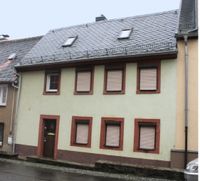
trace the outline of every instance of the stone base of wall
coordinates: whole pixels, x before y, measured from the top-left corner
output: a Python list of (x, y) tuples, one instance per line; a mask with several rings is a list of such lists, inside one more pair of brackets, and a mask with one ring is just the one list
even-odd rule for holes
[[(99, 154), (86, 153), (73, 151), (62, 150), (58, 150), (58, 160), (63, 160), (85, 164), (95, 164), (97, 161), (102, 160), (109, 161), (121, 164), (121, 163), (128, 164), (142, 165), (160, 167), (170, 167), (170, 161), (151, 160), (145, 159), (133, 158), (117, 156), (114, 156)], [(21, 145), (17, 144), (15, 148), (16, 148), (16, 151), (15, 152), (21, 156), (36, 156), (37, 154), (37, 147), (25, 145)]]
[(21, 156), (26, 156), (24, 157), (31, 156), (36, 156), (37, 152), (37, 147), (33, 146), (24, 145), (16, 144), (15, 147), (15, 153), (20, 155)]
[[(185, 169), (184, 168), (184, 150), (171, 150), (171, 163), (170, 167), (173, 168)], [(196, 151), (188, 151), (188, 162), (198, 157), (198, 152)]]

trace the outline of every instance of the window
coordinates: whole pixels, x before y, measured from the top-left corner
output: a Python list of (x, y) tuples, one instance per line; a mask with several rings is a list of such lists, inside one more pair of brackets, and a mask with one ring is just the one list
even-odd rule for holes
[(137, 119), (135, 120), (135, 124), (134, 143), (134, 151), (137, 152), (155, 153), (159, 153), (160, 131), (160, 120), (158, 119)]
[(110, 67), (112, 66), (106, 66), (105, 69), (105, 73), (104, 90), (104, 94), (124, 94), (125, 92), (125, 66), (116, 66)]
[(154, 62), (150, 63), (138, 63), (137, 78), (137, 92), (138, 94), (147, 93), (160, 93), (160, 62)]
[(8, 56), (8, 60), (14, 60), (16, 57), (17, 56), (16, 53), (13, 53)]
[(44, 94), (59, 94), (60, 88), (60, 72), (56, 71), (57, 72), (46, 72), (45, 79), (45, 89)]
[(123, 150), (123, 137), (124, 123), (124, 119), (122, 118), (102, 118), (101, 127), (101, 133), (100, 148), (103, 149), (110, 149), (119, 150)]
[(75, 41), (77, 38), (77, 36), (73, 37), (69, 37), (62, 46), (65, 47), (67, 47), (72, 46), (72, 45)]
[(4, 123), (0, 123), (0, 147), (3, 146), (3, 142), (4, 128)]
[(92, 94), (93, 90), (93, 76), (94, 76), (93, 72), (93, 68), (88, 68), (90, 69), (86, 68), (86, 69), (83, 68), (79, 69), (81, 68), (77, 69), (76, 70), (75, 85), (75, 89), (74, 94)]
[(132, 29), (125, 29), (121, 31), (119, 36), (118, 39), (128, 39), (129, 38), (132, 31)]
[(92, 123), (92, 117), (81, 117), (73, 116), (72, 119), (71, 136), (71, 146), (91, 147), (91, 141)]
[(8, 87), (7, 85), (3, 84), (1, 85), (0, 86), (0, 106), (6, 106), (7, 99)]

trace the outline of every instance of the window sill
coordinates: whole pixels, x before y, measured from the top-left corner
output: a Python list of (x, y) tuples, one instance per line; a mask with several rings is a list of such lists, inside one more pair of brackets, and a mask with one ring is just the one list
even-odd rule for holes
[(71, 146), (82, 147), (91, 148), (91, 144), (87, 143), (88, 144), (75, 143), (71, 143)]
[(125, 94), (125, 91), (104, 91), (103, 94), (106, 95), (121, 95)]
[(123, 147), (121, 146), (116, 147), (112, 146), (108, 146), (104, 145), (105, 146), (101, 146), (100, 149), (106, 149), (113, 150), (117, 150), (122, 151), (123, 149)]
[(150, 149), (136, 149), (138, 150), (134, 150), (134, 152), (138, 152), (147, 153), (155, 154), (159, 154), (159, 150), (152, 149), (154, 150)]
[(60, 95), (60, 94), (59, 90), (58, 92), (43, 92), (43, 95)]
[(75, 91), (74, 94), (75, 95), (93, 95), (93, 91), (83, 92), (79, 92)]
[(148, 90), (142, 91), (143, 90), (138, 90), (137, 89), (136, 94), (160, 94), (160, 90), (150, 91), (152, 90)]

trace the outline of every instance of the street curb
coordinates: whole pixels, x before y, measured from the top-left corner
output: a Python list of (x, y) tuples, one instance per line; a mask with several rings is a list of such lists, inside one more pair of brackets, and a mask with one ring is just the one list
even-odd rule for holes
[(63, 167), (78, 169), (93, 171), (106, 172), (104, 173), (122, 174), (127, 175), (127, 174), (140, 177), (148, 177), (160, 179), (179, 180), (181, 181), (184, 180), (184, 175), (183, 170), (166, 168), (160, 167), (145, 166), (129, 164), (118, 163), (108, 162), (110, 161), (100, 160), (98, 161), (94, 164), (83, 164), (72, 162), (57, 160), (46, 159), (42, 158), (34, 157), (27, 157), (27, 161), (29, 162), (45, 164)]
[(4, 153), (0, 152), (0, 158), (12, 160), (17, 160), (32, 163), (37, 163), (45, 165), (49, 165), (54, 166), (75, 169), (80, 169), (86, 171), (100, 172), (112, 174), (120, 174), (125, 176), (129, 175), (130, 177), (133, 176), (150, 178), (161, 179), (175, 180), (180, 181), (184, 180), (184, 175), (183, 170), (166, 168), (160, 167), (145, 166), (129, 164), (109, 162), (110, 161), (100, 160), (98, 161), (94, 164), (82, 164), (74, 162), (65, 161), (59, 160), (54, 160), (36, 157), (35, 156), (25, 157), (19, 157), (18, 154), (14, 154)]

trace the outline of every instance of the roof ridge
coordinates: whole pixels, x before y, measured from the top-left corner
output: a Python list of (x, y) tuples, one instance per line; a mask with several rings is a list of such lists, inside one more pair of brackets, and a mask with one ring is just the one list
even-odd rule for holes
[(155, 16), (165, 14), (176, 12), (178, 12), (178, 9), (174, 9), (174, 10), (163, 11), (161, 12), (151, 13), (140, 15), (131, 16), (119, 18), (115, 18), (103, 21), (94, 22), (79, 24), (80, 25), (75, 25), (63, 27), (49, 30), (48, 34), (50, 32), (54, 32), (63, 30), (64, 29), (68, 29), (78, 27), (87, 27), (89, 25), (98, 24), (102, 23), (101, 24), (114, 21), (119, 21), (127, 19), (140, 18), (150, 16)]
[(8, 38), (8, 40), (4, 40), (0, 41), (0, 44), (6, 43), (15, 42), (28, 41), (38, 39), (43, 37), (43, 35), (38, 36), (24, 38), (14, 39), (9, 40)]

